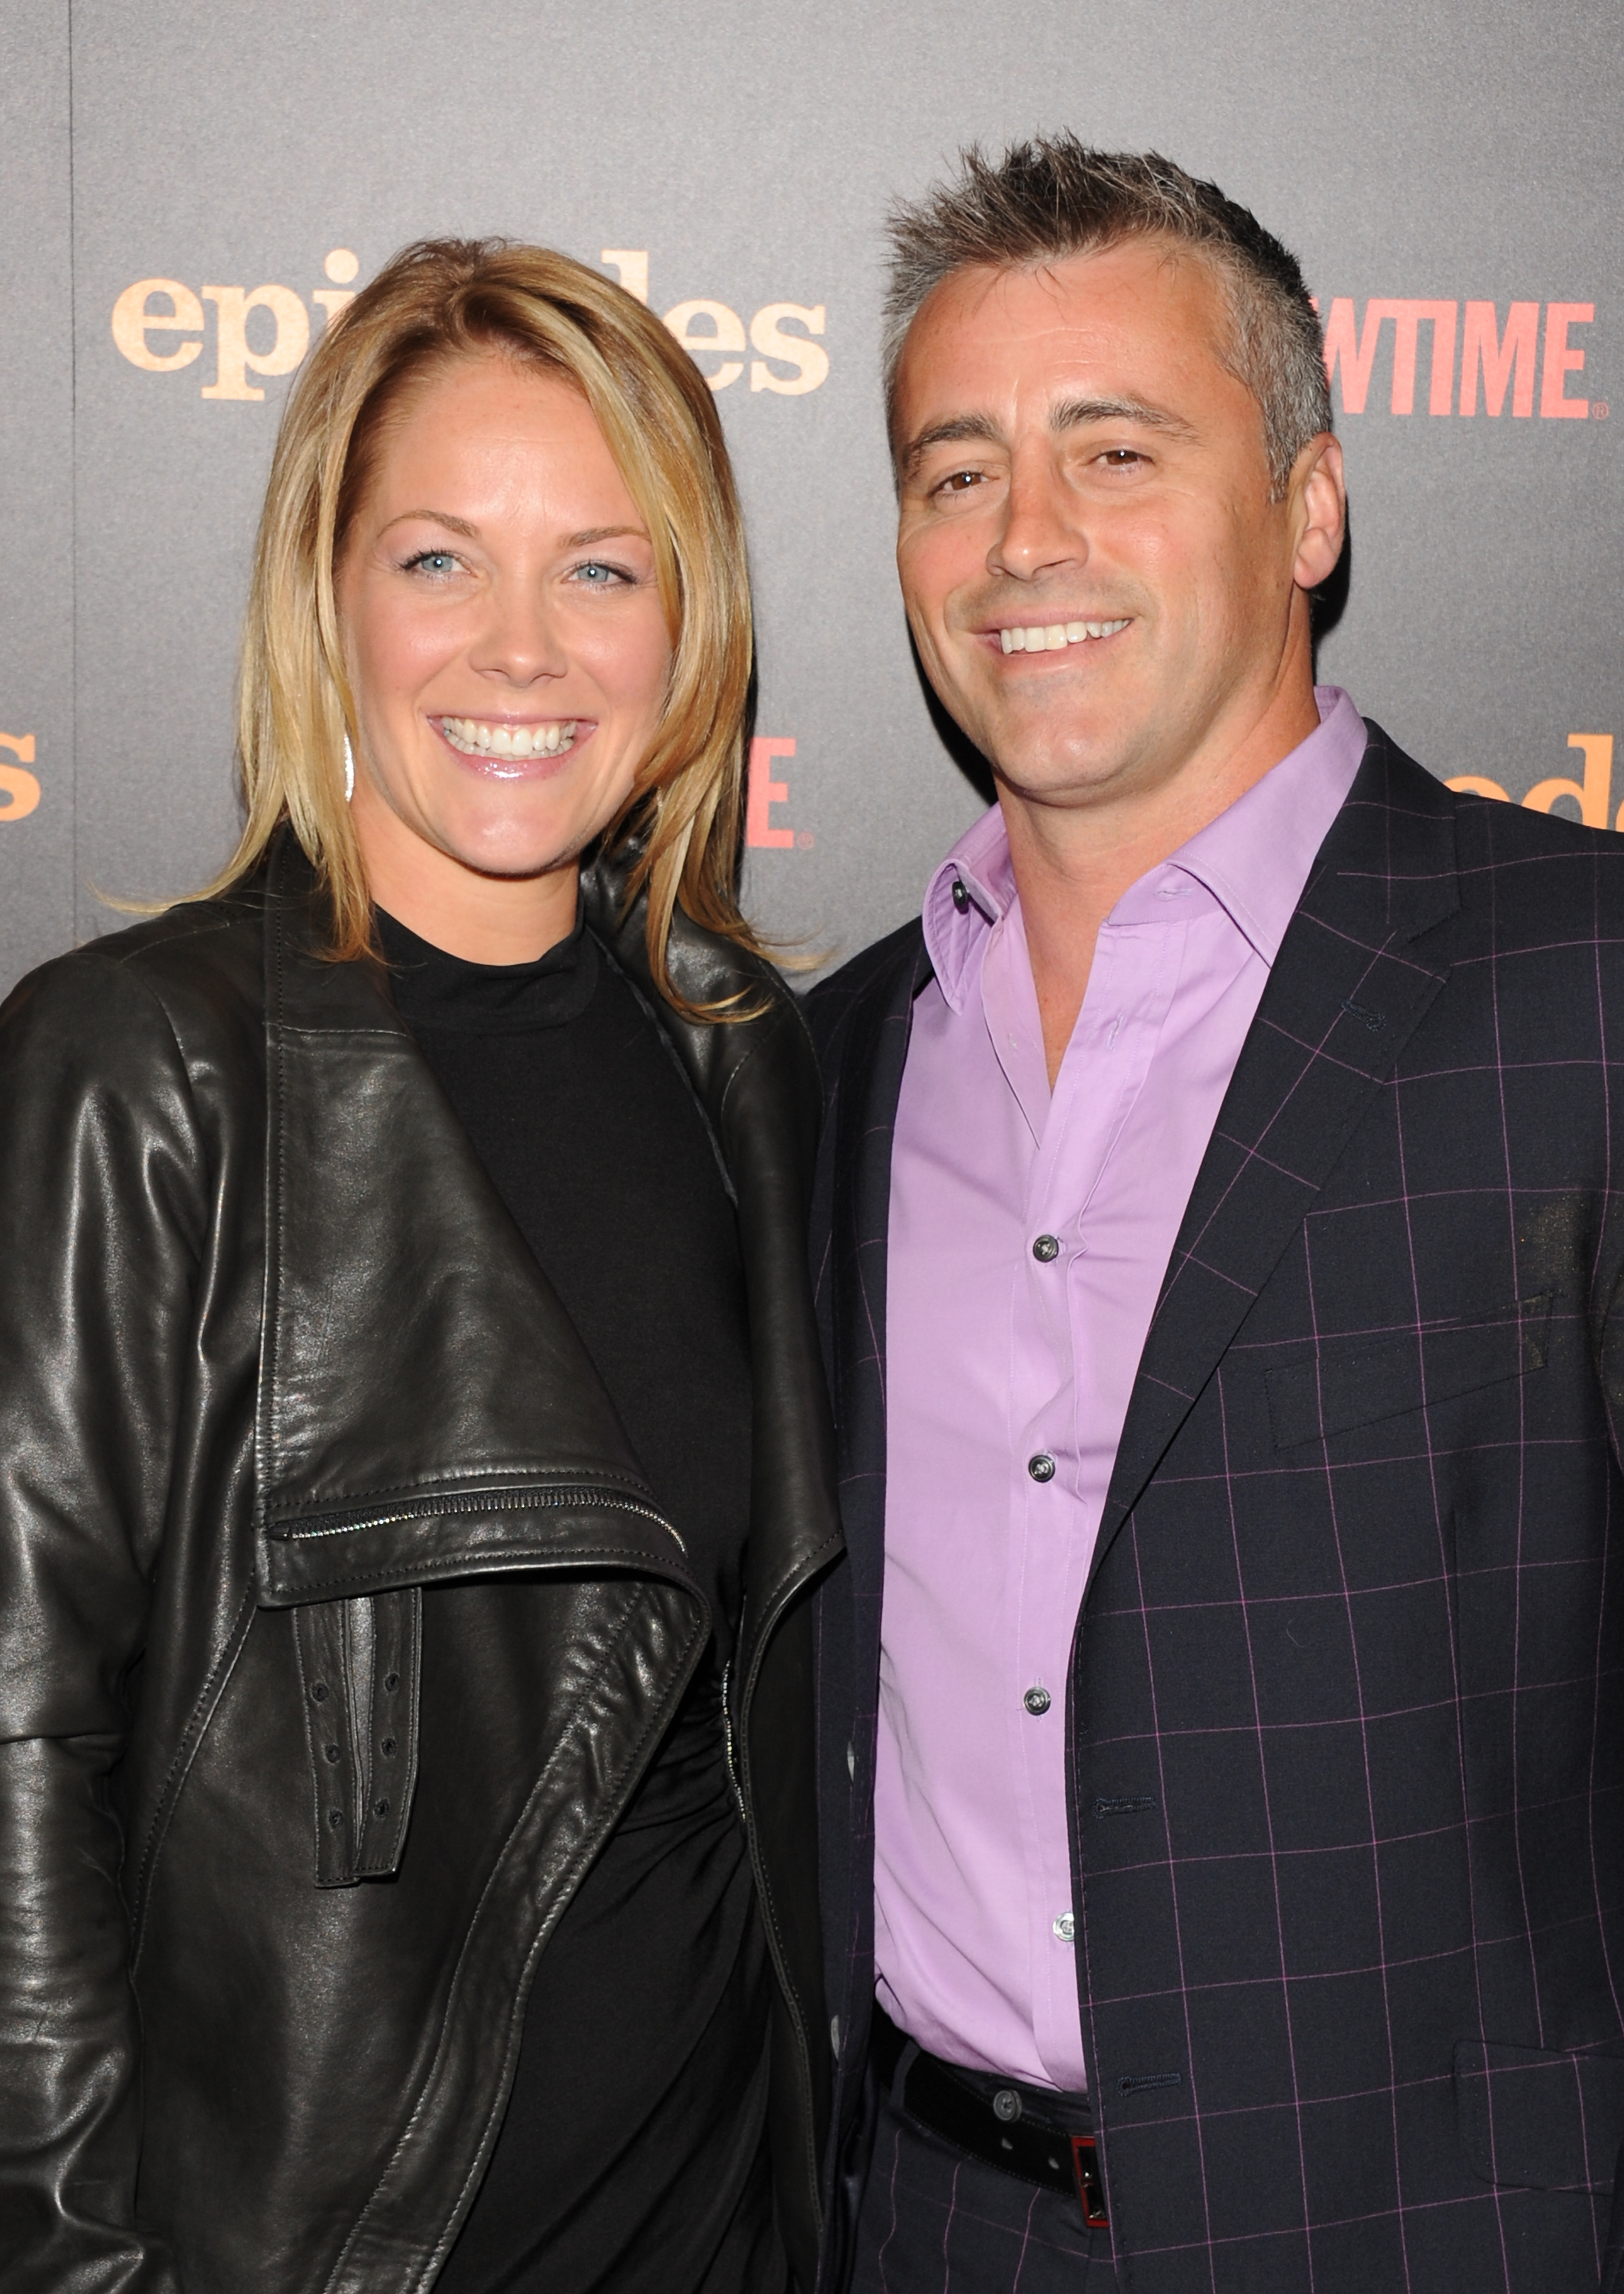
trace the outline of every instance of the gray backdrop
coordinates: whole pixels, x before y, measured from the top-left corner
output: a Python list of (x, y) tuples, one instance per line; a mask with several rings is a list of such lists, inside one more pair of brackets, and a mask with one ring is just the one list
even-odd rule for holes
[[(848, 951), (898, 921), (980, 800), (934, 735), (912, 663), (890, 563), (890, 502), (875, 381), (881, 216), (890, 196), (919, 191), (961, 145), (1065, 125), (1107, 146), (1161, 149), (1243, 199), (1299, 252), (1342, 348), (1335, 394), (1352, 476), (1355, 551), (1346, 609), (1322, 647), (1322, 668), (1438, 774), (1486, 777), (1515, 801), (1552, 777), (1589, 781), (1588, 812), (1616, 820), (1624, 793), (1606, 742), (1624, 723), (1614, 634), (1620, 568), (1609, 393), (1619, 390), (1620, 13), (1615, 0), (1304, 7), (1300, 0), (914, 0), (901, 12), (772, 0), (7, 0), (0, 16), (0, 378), (6, 427), (0, 487), (0, 989), (37, 960), (119, 922), (97, 898), (179, 893), (216, 868), (234, 834), (230, 688), (249, 546), (287, 375), (303, 329), (322, 325), (329, 254), (351, 250), (362, 281), (405, 240), (445, 230), (532, 236), (597, 264), (607, 248), (646, 256), (651, 305), (717, 304), (690, 334), (758, 330), (719, 396), (750, 515), (760, 632), (759, 736), (795, 744), (764, 765), (784, 793), (758, 812), (772, 840), (748, 853), (746, 897), (767, 929)], [(1479, 378), (1484, 304), (1512, 362), (1498, 415)], [(823, 316), (778, 323), (819, 350), (766, 358), (773, 304)], [(139, 319), (196, 313), (200, 332), (142, 330)]]

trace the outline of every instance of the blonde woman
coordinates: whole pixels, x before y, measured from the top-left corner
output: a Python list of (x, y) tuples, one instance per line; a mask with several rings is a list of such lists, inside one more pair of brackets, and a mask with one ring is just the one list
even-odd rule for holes
[(739, 510), (709, 389), (663, 328), (612, 282), (540, 248), (443, 241), (402, 253), (318, 347), (288, 404), (262, 523), (244, 649), (240, 729), (248, 823), (234, 861), (204, 896), (44, 967), (0, 1013), (0, 1976), (10, 2047), (0, 2093), (0, 2246), (9, 2294), (396, 2294), (436, 2284), (457, 2294), (766, 2294), (813, 2282), (829, 2054), (816, 1916), (807, 1591), (839, 1545), (802, 1241), (817, 1085), (800, 1018), (741, 920), (733, 892), (751, 629)]

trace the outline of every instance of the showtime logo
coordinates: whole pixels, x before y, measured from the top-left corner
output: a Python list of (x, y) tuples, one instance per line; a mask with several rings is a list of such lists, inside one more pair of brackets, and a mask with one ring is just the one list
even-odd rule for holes
[[(151, 277), (134, 281), (118, 297), (110, 317), (113, 342), (126, 361), (147, 373), (175, 373), (197, 363), (213, 330), (213, 376), (199, 386), (202, 399), (237, 403), (264, 401), (265, 392), (250, 376), (278, 377), (294, 372), (308, 352), (313, 322), (304, 297), (284, 284), (189, 286), (171, 278)], [(702, 297), (679, 302), (664, 314), (664, 324), (704, 372), (714, 393), (729, 387), (744, 375), (746, 362), (732, 354), (751, 349), (757, 354), (749, 361), (750, 390), (784, 396), (799, 396), (819, 388), (829, 373), (829, 356), (818, 338), (824, 333), (826, 307), (779, 300), (759, 308), (748, 321), (721, 301)], [(329, 285), (313, 289), (307, 299), (330, 327), (353, 300), (360, 258), (347, 248), (329, 251), (323, 264)], [(639, 301), (648, 303), (649, 256), (647, 250), (605, 249), (599, 259)]]
[[(1324, 354), (1329, 378), (1341, 384), (1341, 411), (1364, 413), (1384, 327), (1393, 326), (1390, 411), (1398, 416), (1414, 413), (1420, 329), (1429, 329), (1428, 413), (1474, 417), (1481, 405), (1490, 417), (1501, 417), (1509, 400), (1512, 416), (1530, 419), (1535, 411), (1536, 374), (1541, 419), (1606, 418), (1608, 404), (1567, 395), (1568, 378), (1584, 370), (1587, 352), (1571, 339), (1571, 329), (1594, 323), (1594, 304), (1545, 304), (1542, 345), (1540, 303), (1511, 302), (1502, 325), (1495, 302), (1468, 300), (1463, 307), (1455, 300), (1372, 297), (1364, 304), (1361, 322), (1353, 298), (1336, 297), (1324, 325)], [(1456, 386), (1458, 337), (1460, 346), (1458, 393)]]

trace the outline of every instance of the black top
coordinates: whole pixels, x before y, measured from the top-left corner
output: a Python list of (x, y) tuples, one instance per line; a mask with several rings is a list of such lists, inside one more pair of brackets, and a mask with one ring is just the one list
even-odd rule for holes
[[(381, 914), (378, 925), (400, 1010), (525, 1241), (573, 1322), (713, 1612), (715, 1643), (641, 1788), (540, 1955), (509, 2103), (486, 2176), (439, 2282), (444, 2294), (772, 2294), (784, 2281), (771, 2212), (763, 2131), (768, 1976), (739, 1814), (725, 1761), (720, 1674), (736, 1632), (749, 1513), (751, 1374), (742, 1262), (727, 1184), (704, 1117), (661, 1026), (584, 925), (534, 964), (484, 967), (441, 953)], [(425, 1592), (424, 1635), (433, 1632), (434, 1590)]]

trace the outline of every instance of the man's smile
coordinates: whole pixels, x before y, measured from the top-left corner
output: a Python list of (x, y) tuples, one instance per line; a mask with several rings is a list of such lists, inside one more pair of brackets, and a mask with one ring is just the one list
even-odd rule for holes
[(1100, 621), (1073, 620), (1034, 625), (995, 627), (984, 634), (998, 640), (1003, 653), (1058, 651), (1075, 645), (1112, 638), (1128, 626), (1131, 617)]

